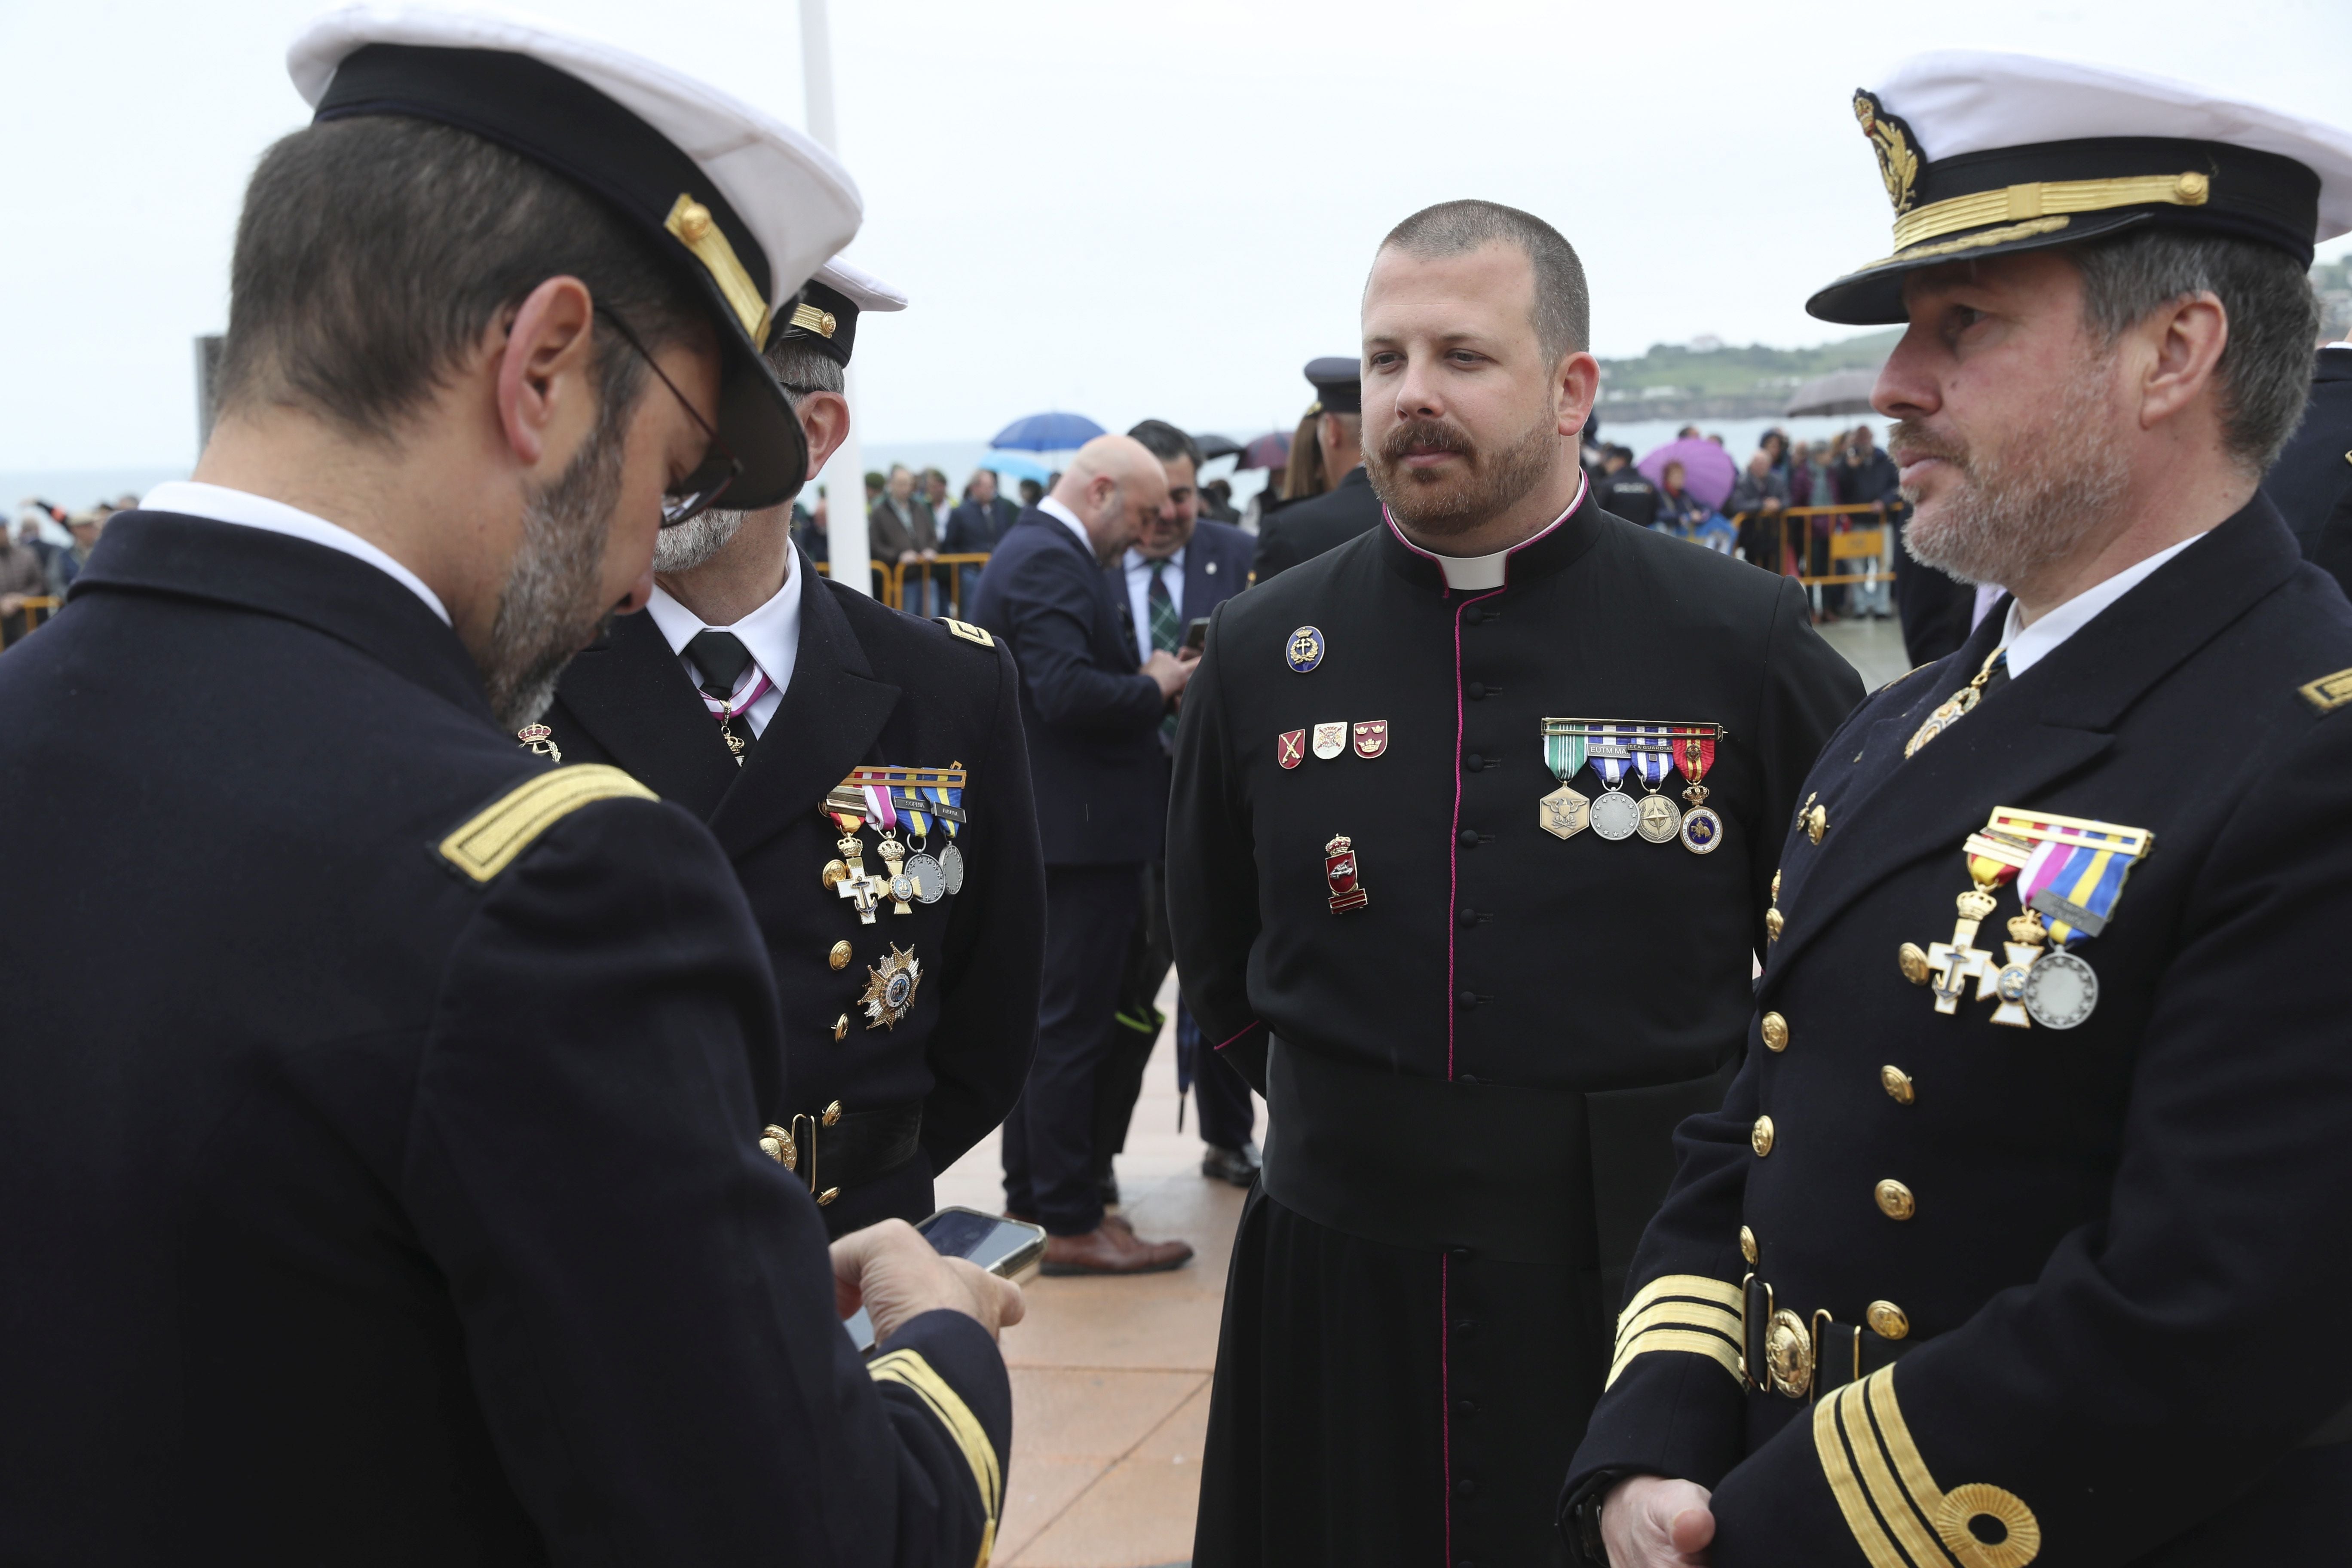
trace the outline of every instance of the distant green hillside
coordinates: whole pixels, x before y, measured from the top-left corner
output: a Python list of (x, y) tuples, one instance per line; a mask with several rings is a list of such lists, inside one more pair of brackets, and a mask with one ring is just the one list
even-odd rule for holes
[(1719, 397), (1751, 395), (1790, 388), (1808, 378), (1844, 368), (1874, 368), (1884, 362), (1902, 335), (1900, 327), (1808, 348), (1786, 349), (1759, 344), (1696, 349), (1688, 345), (1656, 343), (1641, 358), (1601, 360), (1603, 395), (1635, 393), (1653, 387), (1672, 388), (1684, 396)]

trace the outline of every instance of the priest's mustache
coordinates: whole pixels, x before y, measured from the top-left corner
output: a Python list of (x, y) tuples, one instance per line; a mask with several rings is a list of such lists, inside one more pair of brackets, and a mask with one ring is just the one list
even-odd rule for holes
[(1404, 423), (1392, 429), (1381, 442), (1381, 455), (1388, 463), (1400, 463), (1410, 456), (1452, 451), (1475, 462), (1477, 453), (1475, 446), (1465, 433), (1443, 422), (1422, 420)]

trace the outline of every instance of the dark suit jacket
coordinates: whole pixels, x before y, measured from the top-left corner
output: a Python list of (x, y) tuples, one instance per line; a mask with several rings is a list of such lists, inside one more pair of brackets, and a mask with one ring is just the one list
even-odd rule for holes
[[(1780, 938), (1768, 951), (1744, 1068), (1719, 1111), (1684, 1123), (1675, 1188), (1643, 1242), (1633, 1276), (1662, 1306), (1625, 1325), (1619, 1368), (1573, 1466), (1578, 1484), (1612, 1468), (1687, 1478), (1713, 1489), (1717, 1564), (1924, 1562), (1982, 1512), (2033, 1523), (2043, 1563), (2189, 1565), (2338, 1558), (2352, 1508), (2352, 1446), (2297, 1447), (2352, 1397), (2352, 1363), (2315, 1357), (2282, 1376), (2271, 1340), (2282, 1321), (2319, 1344), (2352, 1331), (2352, 1258), (2333, 1235), (2352, 1197), (2352, 971), (2341, 955), (2352, 915), (2352, 605), (2298, 553), (2276, 511), (2259, 496), (1911, 756), (1907, 742), (1993, 650), (2006, 610), (1996, 606), (1956, 656), (1883, 689), (1832, 738), (1803, 787), (1823, 813), (1821, 838), (1783, 816)], [(1981, 987), (1945, 1016), (1897, 963), (1896, 943), (1944, 944), (1969, 880), (1962, 844), (2000, 805), (2152, 831), (2103, 931), (2078, 950), (2098, 979), (2096, 1010), (2071, 1029), (2003, 1026)], [(1746, 1387), (1738, 1373), (1737, 1300), (1751, 1270), (1843, 1379), (1858, 1356), (1870, 1380), (1804, 1399)], [(1999, 955), (2020, 899), (2010, 883), (1967, 947)], [(2183, 788), (2183, 739), (2215, 766)]]
[[(742, 894), (703, 825), (607, 770), (550, 767), (494, 724), (476, 668), (454, 633), (387, 574), (321, 545), (226, 523), (137, 510), (113, 518), (58, 621), (0, 658), (0, 810), (60, 893), (0, 942), (0, 1232), (12, 1245), (0, 1312), (0, 1557), (34, 1563), (972, 1563), (988, 1523), (967, 1449), (918, 1389), (872, 1380), (839, 1327), (820, 1215), (804, 1187), (758, 1148), (761, 1124), (784, 1110), (773, 984)], [(1002, 1362), (976, 1322), (938, 1311), (899, 1332), (1007, 1447), (1011, 1405)]]
[(1384, 512), (1366, 469), (1360, 465), (1349, 472), (1333, 490), (1288, 504), (1261, 522), (1256, 543), (1255, 579), (1259, 583), (1345, 542), (1380, 523)]
[[(739, 768), (680, 664), (649, 616), (628, 616), (566, 670), (548, 720), (565, 762), (610, 761), (709, 824), (749, 898), (775, 973), (782, 1008), (792, 1112), (815, 1114), (835, 1100), (850, 1114), (920, 1103), (923, 1159), (866, 1188), (846, 1187), (824, 1214), (835, 1234), (887, 1216), (919, 1219), (932, 1210), (931, 1177), (998, 1124), (1020, 1090), (1034, 1050), (1042, 951), (1042, 874), (1013, 666), (1009, 657), (814, 575), (803, 554), (802, 613), (795, 664), (781, 708)], [(967, 767), (971, 778), (962, 803), (971, 818), (953, 838), (967, 864), (963, 891), (866, 926), (820, 877), (841, 833), (818, 809), (826, 792), (861, 763)], [(910, 1014), (893, 1026), (871, 1029), (856, 1001), (890, 943), (913, 952), (925, 967)], [(851, 942), (853, 961), (835, 971), (828, 955), (840, 940)], [(868, 834), (864, 858), (869, 870), (882, 869)], [(928, 850), (936, 857), (949, 839), (935, 828)], [(845, 1013), (850, 1025), (842, 1041), (833, 1032)]]
[(2301, 425), (2263, 480), (2263, 488), (2284, 518), (2304, 556), (2328, 572), (2352, 594), (2352, 349), (2327, 347), (2317, 352), (2313, 388)]
[(1020, 509), (1011, 500), (1000, 495), (984, 503), (966, 500), (952, 510), (940, 548), (943, 553), (992, 553), (1020, 514)]
[(1048, 866), (1138, 864), (1160, 858), (1164, 832), (1164, 757), (1157, 735), (1166, 704), (1157, 683), (1142, 674), (1110, 577), (1066, 524), (1040, 510), (1029, 509), (1003, 540), (972, 600), (972, 618), (1009, 646), (1020, 671), (1021, 718), (1028, 746), (1045, 862)]

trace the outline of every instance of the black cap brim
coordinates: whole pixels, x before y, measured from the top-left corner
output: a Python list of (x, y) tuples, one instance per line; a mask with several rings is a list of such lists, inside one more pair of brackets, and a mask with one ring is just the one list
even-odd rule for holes
[(730, 331), (730, 322), (719, 328), (725, 371), (716, 428), (720, 441), (744, 466), (718, 503), (731, 510), (759, 510), (787, 502), (800, 492), (808, 476), (810, 454), (803, 428), (787, 394), (766, 360), (740, 328)]
[(1955, 241), (1920, 246), (1874, 263), (1832, 282), (1806, 300), (1806, 311), (1817, 319), (1843, 325), (1897, 325), (1908, 320), (1903, 298), (1904, 278), (1911, 272), (1954, 263), (1980, 260), (2004, 255), (2077, 244), (2148, 224), (2153, 216), (2145, 211), (2128, 211), (2108, 214), (2073, 215), (2055, 220), (2059, 226), (2002, 238), (1994, 234), (1963, 237)]

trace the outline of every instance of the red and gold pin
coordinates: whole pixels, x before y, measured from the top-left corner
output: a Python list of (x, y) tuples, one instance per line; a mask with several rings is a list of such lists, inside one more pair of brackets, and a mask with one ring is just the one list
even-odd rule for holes
[(1300, 729), (1281, 733), (1277, 738), (1277, 759), (1279, 766), (1286, 770), (1294, 769), (1300, 765), (1305, 754), (1306, 730)]
[(1386, 721), (1357, 721), (1353, 726), (1353, 749), (1359, 757), (1365, 760), (1376, 759), (1384, 753), (1389, 742), (1389, 726)]
[(1328, 841), (1326, 847), (1326, 873), (1330, 890), (1329, 906), (1333, 913), (1349, 912), (1364, 908), (1368, 901), (1368, 894), (1361, 885), (1359, 863), (1349, 837), (1340, 834)]

